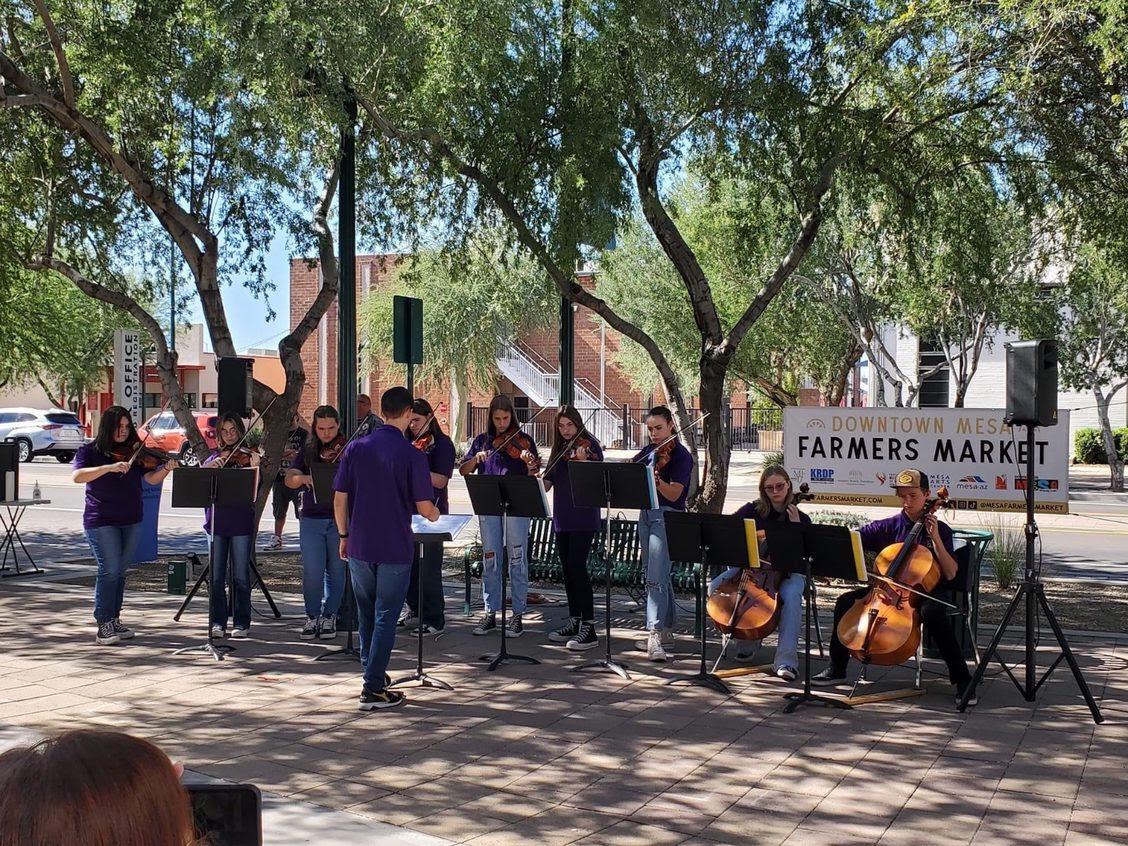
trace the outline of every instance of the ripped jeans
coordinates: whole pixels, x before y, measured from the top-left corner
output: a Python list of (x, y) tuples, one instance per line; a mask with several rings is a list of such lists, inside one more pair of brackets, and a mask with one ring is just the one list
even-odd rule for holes
[(641, 562), (645, 573), (647, 597), (646, 606), (646, 630), (672, 630), (676, 619), (676, 607), (671, 578), (671, 566), (663, 511), (671, 509), (640, 510), (638, 525), (640, 542)]
[[(528, 574), (526, 554), (530, 522), (529, 518), (507, 517), (505, 527), (505, 545), (508, 552), (508, 570), (511, 589), (512, 608), (513, 614), (522, 614), (526, 610), (528, 589)], [(479, 517), (481, 539), (483, 550), (483, 597), (487, 613), (501, 611), (501, 577), (500, 556), (502, 552), (502, 517), (483, 516)]]

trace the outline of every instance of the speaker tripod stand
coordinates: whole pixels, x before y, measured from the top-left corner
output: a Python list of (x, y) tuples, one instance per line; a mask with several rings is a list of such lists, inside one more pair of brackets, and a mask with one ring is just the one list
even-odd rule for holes
[[(982, 681), (986, 668), (992, 657), (997, 660), (1026, 701), (1035, 702), (1037, 692), (1061, 662), (1066, 661), (1095, 722), (1099, 724), (1103, 722), (1103, 715), (1093, 697), (1059, 623), (1048, 602), (1035, 560), (1035, 546), (1038, 530), (1034, 515), (1036, 479), (1035, 472), (1035, 425), (1026, 424), (1026, 521), (1025, 530), (1026, 554), (1024, 578), (1010, 603), (998, 628), (957, 705), (959, 711), (964, 711), (978, 684)], [(998, 653), (999, 645), (1020, 605), (1024, 607), (1025, 631), (1024, 680), (1020, 681)], [(1040, 678), (1036, 679), (1037, 671), (1035, 619), (1040, 611), (1050, 625), (1061, 652)]]

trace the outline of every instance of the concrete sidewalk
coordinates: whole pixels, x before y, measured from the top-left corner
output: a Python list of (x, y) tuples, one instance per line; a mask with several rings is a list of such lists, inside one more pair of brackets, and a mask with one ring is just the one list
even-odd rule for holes
[[(0, 583), (0, 722), (39, 734), (80, 726), (107, 726), (148, 737), (201, 776), (254, 783), (273, 797), (267, 808), (268, 843), (378, 844), (456, 841), (479, 844), (580, 843), (616, 846), (691, 843), (817, 844), (822, 843), (1114, 843), (1128, 840), (1123, 808), (1128, 802), (1128, 680), (1124, 673), (1128, 638), (1074, 636), (1072, 642), (1107, 721), (1095, 727), (1068, 673), (1059, 668), (1030, 704), (993, 667), (975, 709), (956, 714), (950, 685), (933, 676), (926, 696), (842, 711), (807, 708), (784, 715), (782, 693), (795, 687), (757, 674), (731, 679), (732, 697), (664, 682), (697, 668), (689, 638), (676, 647), (682, 659), (662, 668), (631, 649), (639, 621), (624, 604), (615, 605), (615, 652), (631, 663), (632, 678), (568, 672), (581, 659), (543, 638), (565, 613), (560, 606), (539, 607), (526, 616), (526, 634), (509, 649), (541, 659), (539, 666), (509, 665), (491, 674), (475, 658), (497, 640), (470, 636), (470, 620), (453, 615), (444, 636), (426, 642), (428, 669), (456, 690), (407, 688), (407, 706), (371, 715), (355, 711), (359, 669), (352, 662), (312, 662), (330, 645), (297, 640), (298, 606), (284, 596), (284, 621), (254, 622), (251, 638), (222, 664), (198, 654), (171, 656), (171, 649), (197, 642), (204, 623), (198, 608), (180, 626), (171, 622), (176, 599), (157, 594), (128, 594), (124, 619), (140, 632), (136, 640), (111, 649), (93, 645), (89, 590), (40, 580)], [(391, 670), (394, 678), (414, 666), (414, 641), (400, 637)], [(871, 672), (875, 687), (904, 685), (912, 673), (899, 669)], [(1053, 660), (1043, 636), (1041, 666)]]

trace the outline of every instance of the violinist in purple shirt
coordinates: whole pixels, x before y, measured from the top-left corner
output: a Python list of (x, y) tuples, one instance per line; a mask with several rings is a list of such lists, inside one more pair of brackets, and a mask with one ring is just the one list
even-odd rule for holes
[[(251, 600), (250, 559), (256, 522), (255, 504), (253, 500), (243, 504), (218, 504), (213, 515), (212, 509), (205, 509), (204, 531), (211, 535), (213, 564), (210, 575), (211, 615), (212, 638), (221, 639), (227, 636), (226, 627), (229, 613), (226, 580), (228, 562), (233, 569), (233, 609), (230, 613), (234, 623), (230, 638), (247, 638), (251, 622)], [(226, 414), (220, 419), (217, 434), (218, 448), (201, 465), (234, 468), (257, 468), (261, 462), (257, 448), (238, 445), (244, 438), (246, 427), (241, 417), (235, 414)]]
[[(475, 473), (491, 475), (531, 475), (539, 469), (540, 463), (536, 445), (530, 437), (521, 431), (511, 399), (504, 395), (496, 395), (490, 403), (487, 431), (480, 434), (474, 439), (459, 468), (460, 475), (466, 476)], [(497, 630), (496, 613), (500, 610), (501, 590), (502, 517), (479, 516), (483, 557), (483, 594), (485, 611), (471, 634), (483, 636)], [(507, 621), (507, 637), (519, 637), (523, 632), (522, 615), (526, 608), (528, 595), (528, 575), (526, 553), (530, 523), (529, 517), (505, 517), (505, 544), (512, 590), (512, 614)]]
[(562, 566), (569, 611), (569, 622), (548, 635), (549, 641), (566, 644), (567, 649), (578, 651), (594, 648), (599, 644), (594, 622), (593, 593), (587, 563), (594, 539), (601, 522), (598, 508), (578, 507), (573, 502), (569, 473), (572, 462), (603, 461), (602, 447), (592, 434), (585, 429), (583, 419), (575, 407), (569, 404), (560, 407), (554, 422), (554, 439), (546, 471), (542, 477), (545, 488), (553, 494), (552, 516), (557, 552)]
[(141, 478), (156, 486), (178, 465), (171, 460), (146, 473), (137, 460), (130, 460), (141, 445), (128, 410), (121, 406), (111, 406), (101, 415), (96, 440), (77, 449), (73, 463), (72, 482), (86, 485), (83, 526), (97, 565), (94, 593), (94, 615), (97, 626), (96, 644), (111, 645), (133, 637), (134, 633), (119, 620), (124, 598), (125, 572), (139, 538), (143, 512)]

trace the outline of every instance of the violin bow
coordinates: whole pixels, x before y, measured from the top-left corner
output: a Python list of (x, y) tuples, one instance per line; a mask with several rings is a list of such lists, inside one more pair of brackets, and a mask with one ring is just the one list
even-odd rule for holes
[(264, 409), (248, 425), (240, 439), (231, 449), (228, 458), (224, 460), (220, 467), (226, 467), (227, 463), (230, 459), (243, 444), (249, 435), (254, 426), (261, 420), (281, 395), (276, 394)]
[(636, 459), (631, 463), (642, 463), (642, 461), (649, 459), (650, 455), (654, 454), (664, 446), (674, 440), (687, 428), (693, 428), (711, 414), (711, 412), (706, 412), (688, 425), (688, 427), (680, 427), (675, 429), (674, 432), (654, 447), (653, 451), (645, 456)]
[(588, 432), (587, 425), (595, 414), (598, 409), (593, 409), (575, 436), (571, 438), (555, 459), (549, 462), (548, 466), (541, 471), (540, 477), (544, 478), (572, 447), (574, 443), (580, 439), (585, 432)]

